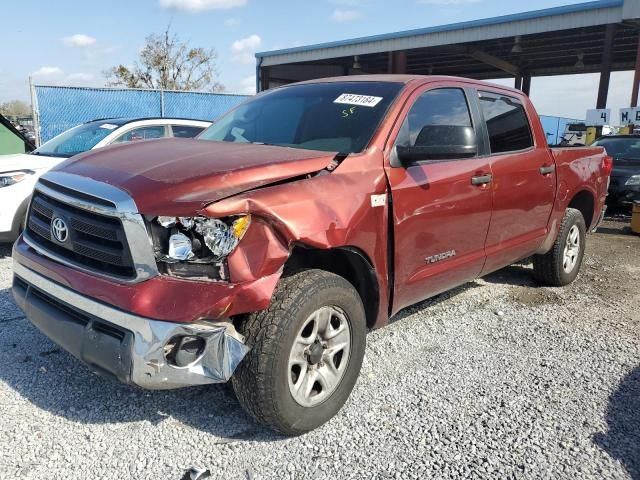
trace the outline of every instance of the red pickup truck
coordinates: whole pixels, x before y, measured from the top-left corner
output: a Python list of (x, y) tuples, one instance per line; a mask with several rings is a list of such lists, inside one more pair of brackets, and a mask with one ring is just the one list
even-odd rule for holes
[(195, 139), (166, 139), (116, 146), (79, 155), (44, 175), (36, 185), (23, 235), (14, 245), (14, 298), (33, 324), (93, 370), (144, 388), (159, 389), (232, 381), (238, 400), (258, 420), (287, 435), (301, 434), (323, 424), (340, 410), (356, 382), (364, 355), (367, 329), (382, 327), (400, 309), (531, 256), (534, 275), (544, 285), (563, 286), (576, 279), (584, 253), (586, 232), (597, 227), (603, 213), (611, 161), (601, 148), (550, 149), (533, 105), (520, 91), (462, 78), (407, 76), (357, 76), (300, 83), (265, 92), (236, 108)]

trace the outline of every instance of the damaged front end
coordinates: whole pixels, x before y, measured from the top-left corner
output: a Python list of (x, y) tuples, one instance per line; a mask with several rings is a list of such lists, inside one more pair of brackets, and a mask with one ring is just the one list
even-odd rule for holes
[(244, 338), (238, 333), (230, 322), (219, 322), (178, 325), (172, 323), (150, 321), (148, 329), (136, 330), (132, 366), (132, 383), (147, 389), (169, 389), (187, 386), (227, 382), (249, 349), (244, 343)]
[(186, 386), (225, 382), (230, 379), (235, 369), (249, 350), (231, 322), (223, 319), (186, 324), (154, 320), (120, 310), (82, 295), (27, 268), (20, 263), (14, 262), (14, 298), (31, 322), (56, 343), (85, 363), (94, 371), (147, 389), (172, 389)]

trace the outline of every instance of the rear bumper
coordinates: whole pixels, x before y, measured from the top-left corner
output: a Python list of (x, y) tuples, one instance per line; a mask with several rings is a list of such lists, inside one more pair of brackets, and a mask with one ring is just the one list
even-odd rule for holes
[[(131, 314), (84, 296), (53, 281), (14, 261), (14, 274), (13, 293), (16, 301), (31, 322), (56, 343), (92, 368), (96, 372), (148, 389), (167, 389), (227, 381), (248, 350), (243, 339), (228, 322), (209, 322), (185, 324), (155, 320)], [(165, 349), (169, 340), (181, 336), (198, 337), (204, 341), (204, 348), (196, 359), (190, 364), (180, 367), (172, 365), (165, 356)]]

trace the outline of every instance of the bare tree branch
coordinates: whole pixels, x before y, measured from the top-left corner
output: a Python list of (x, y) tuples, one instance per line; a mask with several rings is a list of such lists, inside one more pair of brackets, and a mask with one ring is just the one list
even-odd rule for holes
[(29, 115), (31, 112), (31, 107), (27, 103), (20, 100), (13, 100), (0, 104), (0, 111), (3, 115), (18, 116)]
[(156, 88), (170, 90), (198, 90), (219, 91), (224, 90), (224, 86), (219, 83), (216, 66), (217, 54), (214, 48), (208, 50), (198, 47), (192, 47), (186, 42), (182, 42), (176, 34), (172, 34), (169, 25), (163, 33), (148, 35), (145, 45), (140, 53), (139, 59), (131, 68), (120, 64), (104, 72), (108, 86), (124, 86), (130, 88)]

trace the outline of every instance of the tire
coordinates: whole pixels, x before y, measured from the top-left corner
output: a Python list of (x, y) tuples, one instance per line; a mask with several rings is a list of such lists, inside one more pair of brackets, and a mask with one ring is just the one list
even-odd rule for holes
[[(245, 335), (247, 344), (251, 349), (240, 364), (232, 378), (233, 387), (241, 406), (259, 422), (285, 435), (291, 436), (300, 435), (316, 428), (331, 419), (344, 405), (358, 378), (366, 346), (366, 322), (363, 304), (355, 288), (343, 277), (321, 270), (304, 270), (281, 279), (277, 286), (268, 310), (248, 315), (238, 329)], [(299, 364), (301, 346), (312, 340), (314, 327), (319, 340), (324, 335), (318, 325), (326, 324), (325, 333), (340, 332), (318, 349), (316, 342), (310, 343), (303, 358), (307, 365)], [(333, 346), (335, 338), (345, 345), (340, 352)], [(311, 385), (311, 394), (305, 397), (303, 387)], [(312, 374), (318, 376), (318, 381), (314, 382)], [(349, 340), (344, 333), (348, 326)], [(332, 379), (332, 383), (324, 380), (325, 376)], [(320, 352), (324, 357), (318, 361)], [(330, 364), (328, 354), (333, 356)], [(310, 404), (305, 405), (302, 398)]]
[[(540, 284), (551, 286), (564, 286), (573, 282), (579, 273), (584, 254), (586, 242), (586, 224), (582, 214), (579, 210), (568, 208), (565, 213), (557, 238), (550, 251), (542, 255), (534, 255), (533, 260), (534, 277)], [(574, 239), (578, 242), (576, 247)]]

